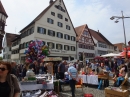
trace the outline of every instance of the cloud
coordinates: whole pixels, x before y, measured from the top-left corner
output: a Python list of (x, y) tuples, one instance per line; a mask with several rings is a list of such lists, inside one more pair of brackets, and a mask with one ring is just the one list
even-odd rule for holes
[[(129, 3), (130, 5), (130, 0), (64, 0), (66, 6), (71, 18), (73, 23), (75, 27), (78, 26), (85, 24), (88, 24), (89, 28), (96, 30), (100, 30), (101, 33), (109, 40), (113, 43), (120, 42), (124, 42), (124, 39), (122, 22), (120, 19), (120, 22), (117, 24), (110, 20), (110, 17), (114, 15), (121, 16), (121, 10), (123, 10), (125, 16), (130, 16), (130, 8)], [(6, 31), (11, 33), (17, 33), (23, 28), (27, 25), (43, 10), (49, 5), (49, 0), (1, 0), (5, 8), (7, 13), (9, 16), (7, 20), (7, 22)], [(130, 19), (126, 19), (128, 20), (125, 20), (125, 25), (127, 37), (127, 41), (129, 41), (129, 37), (130, 35), (129, 30), (130, 32)], [(16, 32), (15, 31), (16, 28)]]

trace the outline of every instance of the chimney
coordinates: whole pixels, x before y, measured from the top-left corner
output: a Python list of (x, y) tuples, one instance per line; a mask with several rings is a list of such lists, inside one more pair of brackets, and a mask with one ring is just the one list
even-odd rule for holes
[(53, 2), (53, 0), (50, 0), (49, 4), (51, 5)]

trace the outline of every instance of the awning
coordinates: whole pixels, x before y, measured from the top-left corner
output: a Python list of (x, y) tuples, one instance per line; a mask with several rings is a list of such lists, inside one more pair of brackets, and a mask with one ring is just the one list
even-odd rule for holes
[(62, 61), (62, 58), (58, 57), (47, 57), (49, 58), (44, 58), (43, 61)]

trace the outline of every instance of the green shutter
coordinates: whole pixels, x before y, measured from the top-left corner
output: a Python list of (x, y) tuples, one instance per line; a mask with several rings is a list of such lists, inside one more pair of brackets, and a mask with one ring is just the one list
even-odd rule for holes
[(44, 27), (44, 34), (46, 34), (46, 29)]
[(53, 31), (53, 36), (55, 36), (55, 31)]
[(56, 49), (58, 49), (58, 44), (56, 44)]
[(61, 38), (63, 38), (63, 33), (61, 33)]
[(37, 27), (37, 31), (39, 34), (40, 31), (40, 27)]
[(48, 35), (50, 35), (50, 30), (48, 30)]
[(49, 18), (47, 18), (47, 22), (49, 23)]
[(53, 50), (55, 48), (55, 44), (53, 42), (53, 48), (52, 46)]
[(57, 38), (59, 33), (60, 32), (57, 32)]
[(68, 40), (70, 40), (70, 36), (68, 34)]
[(64, 34), (64, 39), (66, 39), (66, 34)]
[(61, 51), (63, 47), (61, 43)]

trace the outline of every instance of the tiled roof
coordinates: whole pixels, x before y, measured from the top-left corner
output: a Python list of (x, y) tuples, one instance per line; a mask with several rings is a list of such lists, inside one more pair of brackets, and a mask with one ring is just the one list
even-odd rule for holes
[(119, 51), (122, 52), (123, 48), (125, 45), (124, 43), (115, 43), (117, 44), (113, 44), (118, 47)]
[(8, 17), (8, 16), (0, 0), (0, 13), (2, 13), (6, 16)]
[(91, 34), (96, 40), (100, 42), (108, 44), (107, 43), (99, 34), (100, 33), (91, 29), (89, 29), (89, 30)]
[(17, 34), (7, 33), (5, 34), (7, 45), (7, 46), (11, 46), (12, 43), (11, 42), (12, 38), (13, 40)]
[(20, 31), (21, 32), (24, 30), (32, 24), (34, 23), (42, 17), (49, 9), (56, 1), (56, 0), (51, 4), (44, 10), (35, 18), (32, 22)]
[(85, 25), (81, 25), (81, 26), (75, 28), (75, 30), (77, 34), (76, 40), (78, 41), (80, 37), (80, 35), (81, 35), (83, 31), (86, 26), (86, 23)]
[(98, 33), (107, 44), (114, 46), (110, 41), (99, 32)]
[(15, 38), (10, 41), (13, 42), (22, 38), (21, 37), (20, 35), (17, 35), (14, 37)]

